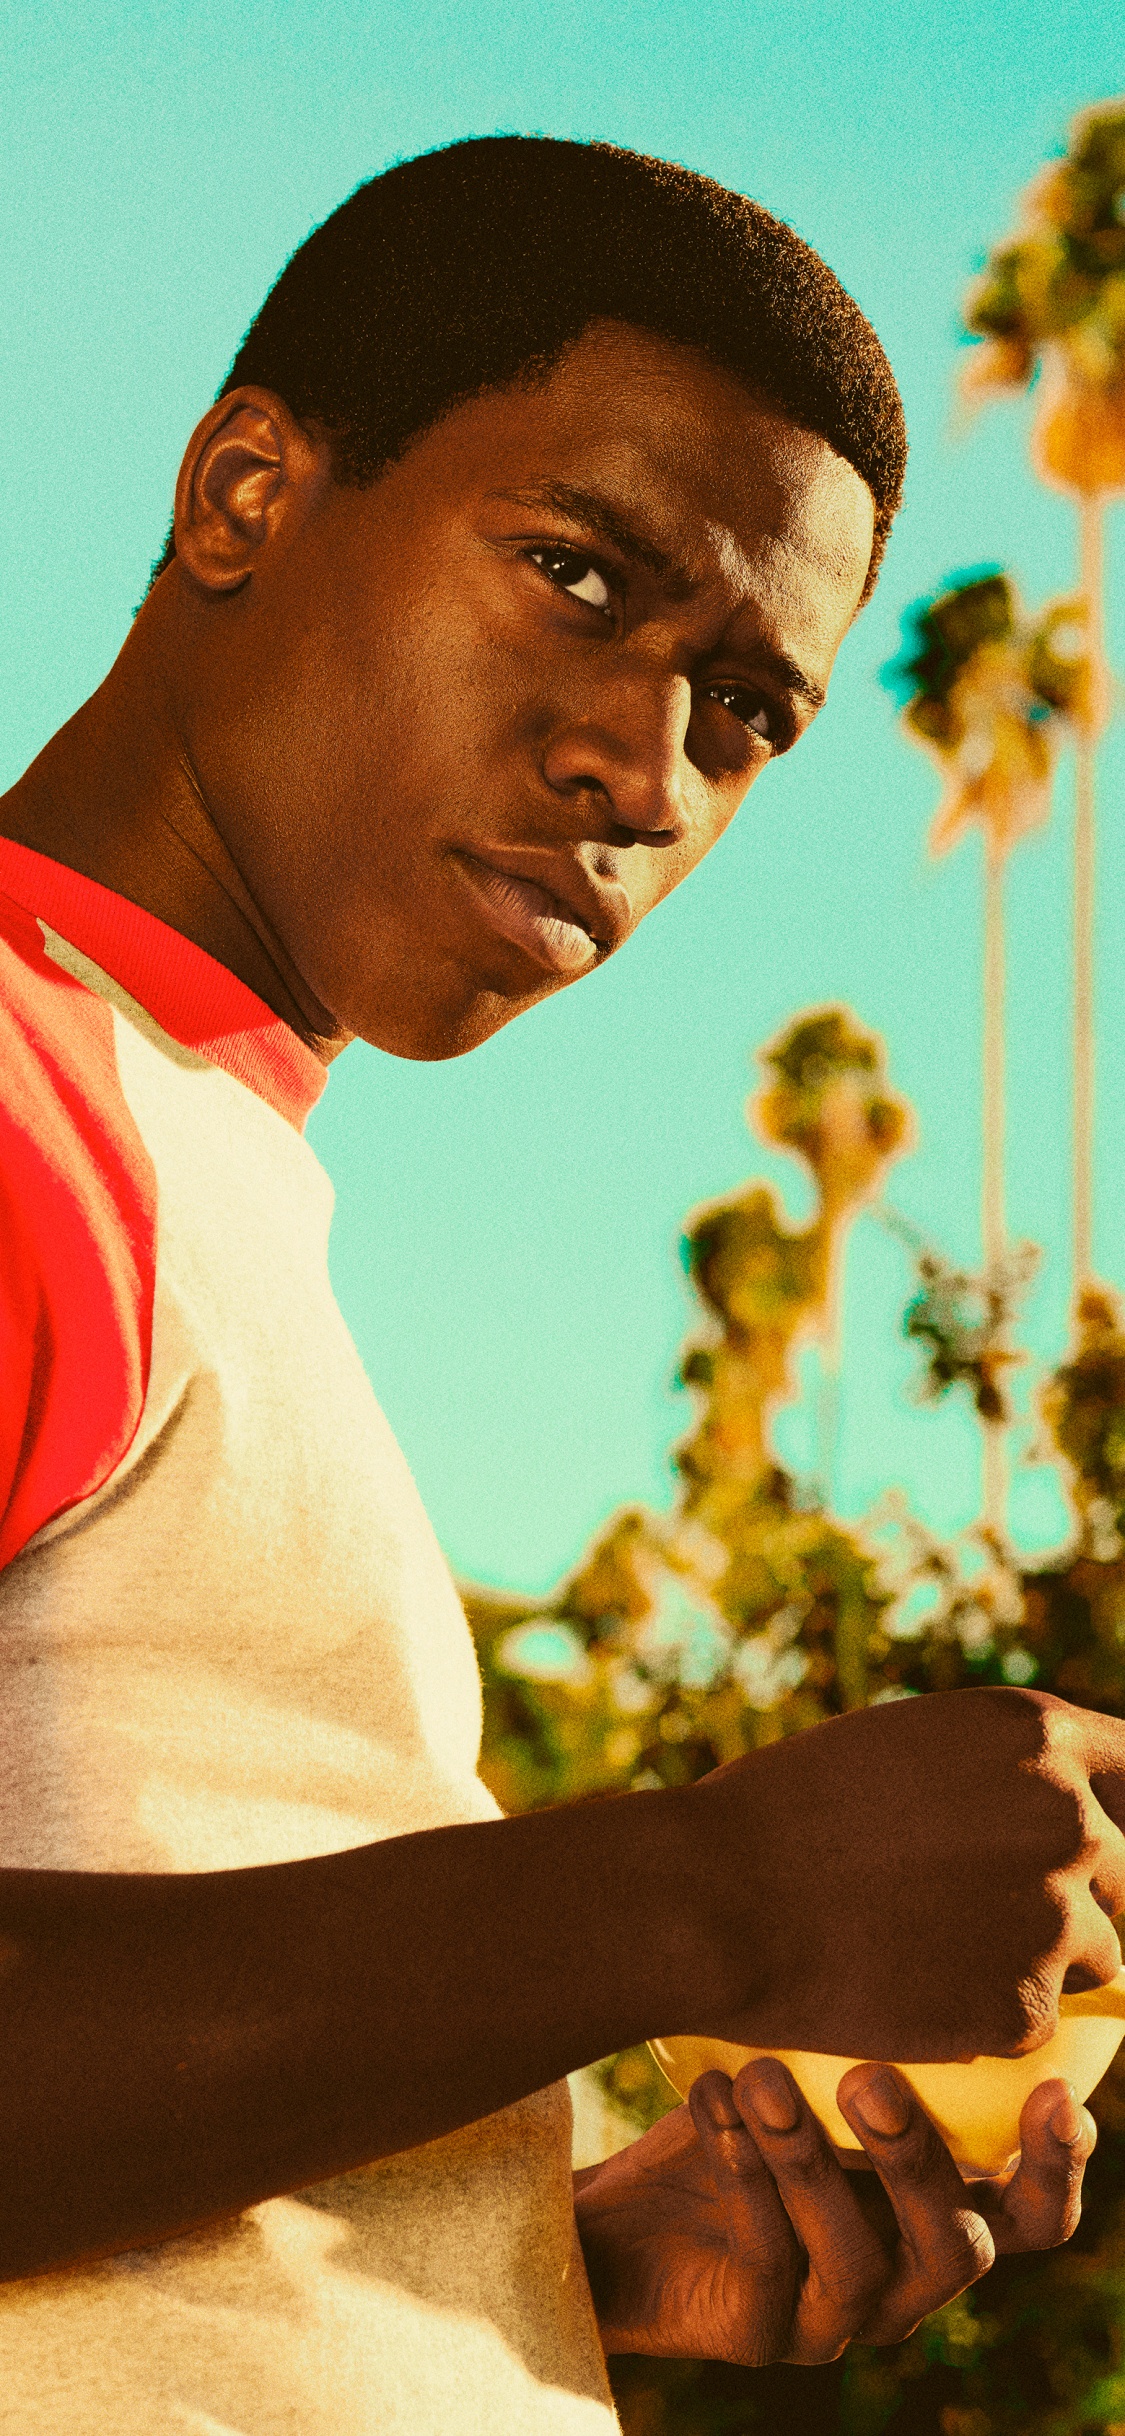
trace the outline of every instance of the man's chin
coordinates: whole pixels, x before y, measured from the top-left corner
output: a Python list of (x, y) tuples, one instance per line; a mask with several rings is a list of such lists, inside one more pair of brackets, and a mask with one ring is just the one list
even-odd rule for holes
[(484, 1044), (511, 1021), (558, 991), (546, 975), (539, 988), (518, 994), (494, 985), (479, 986), (458, 1003), (412, 1009), (408, 1018), (400, 1010), (381, 1009), (356, 1027), (359, 1036), (388, 1055), (415, 1062), (443, 1062), (462, 1057)]

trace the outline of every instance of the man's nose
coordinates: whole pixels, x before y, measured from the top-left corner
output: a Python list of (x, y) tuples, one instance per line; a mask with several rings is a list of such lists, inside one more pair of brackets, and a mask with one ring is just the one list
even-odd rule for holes
[(685, 677), (658, 682), (640, 682), (619, 689), (611, 701), (600, 700), (596, 713), (561, 722), (551, 735), (542, 759), (543, 774), (551, 788), (566, 796), (591, 794), (602, 799), (606, 820), (617, 834), (608, 842), (671, 845), (681, 842), (691, 826), (691, 773), (685, 748), (692, 709), (691, 685)]

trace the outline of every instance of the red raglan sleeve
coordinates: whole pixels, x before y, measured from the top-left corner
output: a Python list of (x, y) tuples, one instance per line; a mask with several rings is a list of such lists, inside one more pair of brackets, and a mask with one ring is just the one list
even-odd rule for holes
[(155, 1272), (155, 1183), (150, 1160), (120, 1087), (110, 1007), (48, 958), (38, 923), (8, 900), (0, 897), (0, 1567), (9, 1562), (41, 1527), (104, 1484), (127, 1451), (141, 1418), (149, 1371)]

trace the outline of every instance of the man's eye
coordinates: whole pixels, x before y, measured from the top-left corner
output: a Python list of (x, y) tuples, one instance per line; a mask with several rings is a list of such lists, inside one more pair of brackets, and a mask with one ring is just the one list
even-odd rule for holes
[(610, 588), (595, 563), (585, 554), (575, 550), (558, 547), (541, 547), (528, 553), (532, 560), (555, 586), (601, 611), (608, 610), (611, 604)]
[(745, 727), (770, 742), (778, 741), (781, 722), (773, 705), (753, 688), (720, 682), (705, 688), (706, 698), (716, 702), (740, 720)]

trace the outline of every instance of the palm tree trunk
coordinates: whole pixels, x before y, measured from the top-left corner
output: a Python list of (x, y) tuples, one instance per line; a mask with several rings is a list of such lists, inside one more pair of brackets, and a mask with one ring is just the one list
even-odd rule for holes
[(817, 1373), (815, 1387), (815, 1458), (817, 1487), (827, 1509), (832, 1510), (835, 1492), (841, 1416), (842, 1321), (842, 1276), (848, 1229), (847, 1218), (841, 1218), (832, 1226), (829, 1244), (827, 1281), (817, 1349)]
[[(1005, 955), (1003, 890), (1005, 854), (986, 828), (985, 835), (985, 933), (984, 940), (982, 1238), (986, 1277), (997, 1272), (1006, 1248), (1005, 1187)], [(1007, 1530), (1007, 1454), (1004, 1423), (984, 1423), (982, 1521), (1002, 1541)]]
[(1079, 735), (1076, 774), (1074, 895), (1073, 1280), (1076, 1300), (1092, 1276), (1092, 1207), (1095, 1095), (1094, 964), (1095, 860), (1095, 757), (1102, 691), (1103, 555), (1104, 501), (1100, 495), (1084, 494), (1080, 501), (1080, 586), (1087, 618), (1087, 645), (1091, 666), (1092, 715)]

